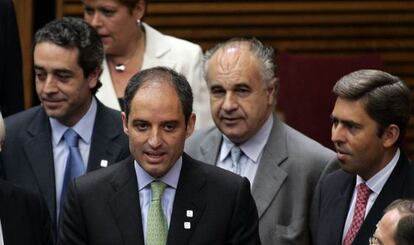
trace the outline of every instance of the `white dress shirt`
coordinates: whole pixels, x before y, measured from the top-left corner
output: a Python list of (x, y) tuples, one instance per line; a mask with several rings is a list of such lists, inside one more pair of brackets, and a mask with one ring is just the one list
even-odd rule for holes
[[(66, 131), (69, 128), (55, 119), (49, 118), (51, 126), (52, 132), (52, 141), (54, 160), (55, 177), (56, 197), (56, 205), (57, 217), (59, 217), (60, 207), (60, 201), (65, 170), (68, 156), (69, 150), (63, 138), (63, 135)], [(79, 150), (86, 169), (88, 161), (91, 142), (92, 133), (96, 116), (97, 108), (97, 103), (95, 98), (92, 98), (92, 102), (88, 111), (72, 128), (80, 136), (79, 143)]]
[[(398, 149), (390, 162), (382, 169), (376, 174), (364, 183), (370, 188), (371, 192), (367, 204), (365, 211), (365, 217), (366, 217), (378, 196), (395, 167), (397, 163), (400, 156), (400, 150)], [(342, 241), (343, 241), (352, 223), (354, 212), (356, 200), (356, 187), (360, 184), (364, 182), (364, 181), (361, 177), (357, 175), (356, 182), (352, 198), (348, 212), (343, 232)]]
[[(254, 180), (261, 157), (263, 153), (263, 150), (268, 140), (271, 130), (273, 126), (273, 117), (271, 114), (269, 117), (261, 128), (255, 135), (245, 142), (239, 146), (243, 153), (239, 161), (241, 171), (240, 175), (247, 178), (253, 187)], [(232, 171), (232, 160), (230, 155), (231, 148), (235, 145), (224, 134), (218, 159), (217, 166), (227, 170)]]
[(0, 220), (0, 245), (4, 245), (4, 240), (3, 238), (2, 225)]

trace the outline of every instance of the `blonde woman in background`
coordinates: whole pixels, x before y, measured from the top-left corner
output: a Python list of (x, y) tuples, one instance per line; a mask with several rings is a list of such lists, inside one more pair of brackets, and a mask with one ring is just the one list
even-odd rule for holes
[(84, 19), (96, 29), (104, 45), (105, 55), (102, 74), (100, 78), (103, 85), (96, 94), (99, 100), (109, 107), (120, 110), (122, 107), (125, 87), (132, 76), (141, 70), (157, 66), (165, 66), (171, 68), (185, 76), (191, 85), (194, 96), (194, 111), (197, 116), (196, 128), (202, 128), (212, 125), (207, 87), (202, 75), (202, 51), (200, 46), (187, 41), (163, 34), (154, 29), (142, 21), (146, 10), (146, 2), (142, 0), (83, 0), (84, 6)]

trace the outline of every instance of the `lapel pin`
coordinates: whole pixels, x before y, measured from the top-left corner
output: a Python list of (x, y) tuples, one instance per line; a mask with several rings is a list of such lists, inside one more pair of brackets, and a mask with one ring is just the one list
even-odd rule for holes
[(193, 217), (193, 210), (187, 210), (186, 212), (186, 216), (189, 217)]
[(108, 161), (106, 160), (101, 160), (100, 165), (100, 166), (104, 168), (108, 166)]
[(191, 229), (191, 223), (189, 222), (184, 222), (184, 229)]

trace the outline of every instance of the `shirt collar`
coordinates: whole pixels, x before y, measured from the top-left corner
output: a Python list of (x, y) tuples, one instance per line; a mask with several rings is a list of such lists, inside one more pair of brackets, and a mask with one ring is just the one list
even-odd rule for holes
[[(372, 177), (370, 179), (365, 182), (372, 192), (379, 194), (391, 174), (397, 163), (400, 156), (400, 151), (398, 148), (394, 156), (390, 162), (382, 169)], [(358, 174), (356, 181), (356, 185), (360, 185), (359, 184), (364, 182), (364, 180)]]
[[(176, 162), (174, 165), (165, 175), (158, 179), (166, 184), (170, 187), (177, 189), (178, 182), (182, 166), (182, 157), (180, 157)], [(140, 191), (147, 186), (156, 179), (150, 175), (141, 167), (139, 163), (135, 160), (134, 165), (138, 182), (138, 190)]]
[[(93, 130), (95, 120), (97, 111), (97, 104), (96, 99), (92, 96), (92, 101), (90, 107), (86, 113), (72, 128), (80, 137), (86, 144), (90, 144)], [(53, 145), (56, 146), (61, 140), (68, 127), (64, 125), (57, 120), (53, 118), (49, 117), (49, 119), (52, 131), (52, 137)]]
[[(273, 126), (273, 115), (271, 114), (263, 125), (260, 129), (255, 135), (245, 142), (239, 146), (245, 155), (255, 163), (257, 163), (258, 159), (266, 144), (270, 135), (271, 130)], [(229, 138), (223, 134), (223, 141), (220, 153), (219, 160), (223, 162), (228, 155), (230, 151), (234, 144)]]

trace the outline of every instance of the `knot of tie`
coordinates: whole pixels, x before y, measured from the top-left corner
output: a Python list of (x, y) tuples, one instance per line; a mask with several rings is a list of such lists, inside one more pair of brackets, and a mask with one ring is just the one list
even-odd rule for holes
[(151, 192), (152, 194), (151, 201), (156, 201), (161, 199), (163, 193), (166, 188), (166, 184), (160, 181), (155, 181), (151, 183)]
[(239, 146), (234, 145), (231, 149), (231, 153), (232, 165), (233, 172), (239, 175), (241, 174), (241, 166), (239, 162), (241, 157), (243, 153)]
[(233, 146), (231, 149), (231, 158), (234, 164), (237, 164), (239, 162), (241, 155), (241, 149), (237, 146)]
[(65, 132), (64, 134), (64, 138), (67, 145), (71, 147), (78, 147), (78, 142), (79, 136), (72, 128), (68, 128)]
[[(360, 199), (366, 202), (365, 200), (367, 200), (371, 192), (370, 188), (364, 183), (362, 183), (357, 186), (357, 199)], [(359, 195), (362, 198), (358, 198)]]

